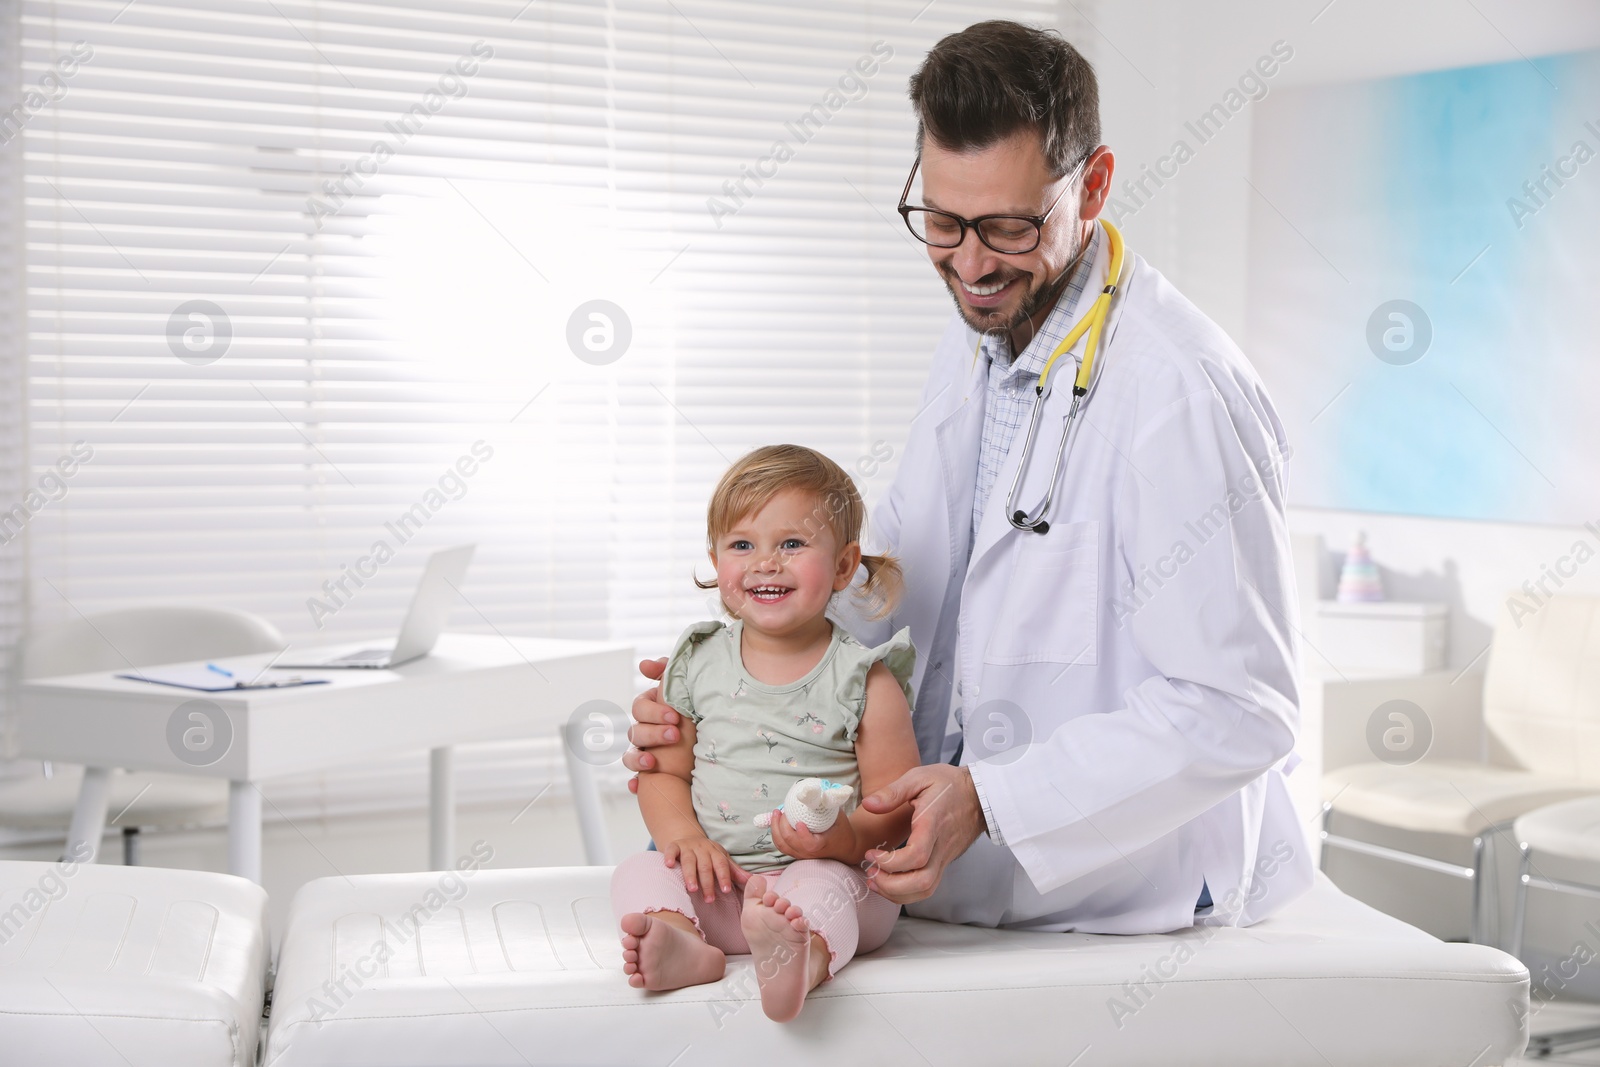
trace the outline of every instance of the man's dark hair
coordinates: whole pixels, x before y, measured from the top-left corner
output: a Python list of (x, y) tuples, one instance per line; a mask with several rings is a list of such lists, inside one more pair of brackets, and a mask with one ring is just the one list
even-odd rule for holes
[(909, 95), (918, 119), (918, 152), (925, 139), (952, 151), (982, 150), (1023, 130), (1037, 131), (1046, 160), (1057, 178), (1067, 173), (1101, 141), (1097, 80), (1089, 62), (1056, 32), (1037, 29), (1006, 19), (978, 23), (938, 41), (909, 81)]

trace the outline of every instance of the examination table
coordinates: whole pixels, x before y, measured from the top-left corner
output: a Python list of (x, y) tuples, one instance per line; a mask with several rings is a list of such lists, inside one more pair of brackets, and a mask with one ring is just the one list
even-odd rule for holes
[(0, 1061), (11, 1067), (65, 1064), (83, 1067), (506, 1065), (903, 1065), (1141, 1065), (1490, 1067), (1520, 1053), (1527, 1040), (1529, 974), (1515, 958), (1487, 946), (1444, 943), (1341, 894), (1327, 879), (1272, 918), (1250, 928), (1199, 928), (1176, 934), (1131, 937), (1007, 932), (902, 919), (889, 942), (813, 992), (798, 1022), (779, 1026), (762, 1015), (749, 957), (734, 958), (722, 983), (651, 995), (627, 986), (608, 900), (609, 867), (546, 868), (325, 878), (305, 885), (293, 901), (264, 1021), (263, 1001), (270, 965), (263, 891), (241, 878), (191, 871), (83, 865), (52, 879), (55, 863), (0, 862)]

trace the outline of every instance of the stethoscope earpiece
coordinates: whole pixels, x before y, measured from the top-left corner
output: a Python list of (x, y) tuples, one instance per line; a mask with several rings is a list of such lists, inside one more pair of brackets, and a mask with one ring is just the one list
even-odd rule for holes
[(1028, 530), (1042, 534), (1048, 533), (1049, 525), (1047, 521), (1041, 520), (1036, 523), (1030, 523), (1024, 511), (1018, 510), (1013, 513), (1010, 520), (1013, 526), (1019, 529)]

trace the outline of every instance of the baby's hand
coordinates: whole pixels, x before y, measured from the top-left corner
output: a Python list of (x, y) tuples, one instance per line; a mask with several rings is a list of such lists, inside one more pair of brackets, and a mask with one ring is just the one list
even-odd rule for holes
[(848, 818), (842, 815), (826, 830), (818, 834), (803, 824), (793, 825), (779, 808), (773, 814), (771, 828), (773, 845), (778, 851), (799, 859), (833, 859), (850, 864), (859, 863), (860, 857), (855, 832)]
[(685, 887), (690, 894), (702, 891), (705, 903), (713, 903), (717, 890), (725, 894), (733, 892), (735, 884), (742, 888), (750, 875), (733, 862), (722, 846), (703, 836), (682, 838), (659, 846), (668, 868), (681, 864)]

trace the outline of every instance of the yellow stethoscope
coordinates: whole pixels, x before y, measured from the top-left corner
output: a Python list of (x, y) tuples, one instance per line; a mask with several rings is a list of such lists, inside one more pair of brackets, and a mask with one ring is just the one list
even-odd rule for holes
[[(1075, 324), (1055, 349), (1042, 370), (1036, 385), (1036, 396), (1023, 448), (1005, 505), (1008, 520), (1014, 528), (1045, 534), (1049, 529), (1047, 518), (1064, 464), (1075, 419), (1088, 392), (1095, 359), (1123, 267), (1124, 243), (1118, 229), (1108, 221), (1100, 219), (1110, 244), (1110, 262), (1105, 285), (1089, 309)], [(1044, 407), (1049, 397), (1052, 381), (1050, 374), (1055, 362), (1087, 333), (1087, 341), (1073, 386), (1073, 398), (1065, 420), (1061, 440), (1045, 496), (1034, 516), (1014, 507), (1014, 499), (1029, 461)]]

